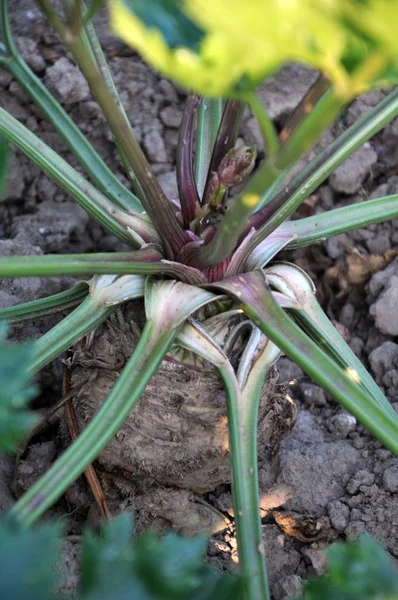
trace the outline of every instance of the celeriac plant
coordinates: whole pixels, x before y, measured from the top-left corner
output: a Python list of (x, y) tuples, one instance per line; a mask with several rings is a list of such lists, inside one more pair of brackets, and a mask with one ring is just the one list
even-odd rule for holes
[[(115, 307), (134, 298), (145, 298), (146, 323), (136, 348), (106, 401), (87, 427), (38, 482), (16, 504), (10, 513), (23, 526), (30, 526), (80, 476), (118, 431), (174, 343), (212, 363), (218, 370), (227, 393), (232, 492), (240, 562), (247, 600), (269, 599), (269, 595), (261, 534), (257, 473), (257, 413), (262, 385), (281, 352), (286, 354), (354, 416), (392, 452), (398, 453), (398, 416), (371, 377), (334, 328), (316, 300), (314, 287), (308, 276), (296, 265), (276, 261), (279, 250), (302, 247), (340, 233), (398, 216), (398, 195), (381, 198), (290, 222), (289, 217), (338, 165), (398, 115), (398, 89), (393, 91), (292, 177), (291, 170), (356, 94), (397, 80), (398, 46), (393, 28), (398, 16), (398, 1), (376, 0), (254, 0), (248, 4), (233, 0), (110, 0), (113, 29), (157, 69), (192, 91), (187, 101), (180, 128), (177, 156), (178, 205), (165, 196), (134, 136), (89, 17), (100, 3), (94, 0), (88, 11), (81, 0), (65, 0), (62, 17), (48, 0), (37, 1), (80, 68), (105, 115), (130, 182), (130, 190), (121, 184), (59, 105), (20, 57), (11, 34), (6, 0), (1, 0), (1, 28), (0, 65), (9, 70), (59, 133), (91, 179), (92, 184), (12, 116), (0, 107), (0, 130), (2, 149), (6, 141), (25, 154), (109, 231), (132, 248), (129, 252), (0, 258), (0, 277), (71, 275), (91, 276), (90, 281), (57, 295), (0, 311), (1, 319), (20, 320), (80, 304), (64, 320), (35, 342), (30, 373), (37, 371), (105, 320)], [(279, 136), (254, 91), (257, 85), (284, 63), (295, 59), (317, 68), (322, 72)], [(230, 328), (230, 347), (243, 327), (249, 332), (238, 365), (232, 366), (227, 350), (200, 319), (200, 308), (210, 304), (224, 324), (240, 322)], [(246, 104), (259, 121), (266, 145), (266, 158), (254, 173), (255, 149), (234, 147)], [(231, 196), (230, 189), (243, 184), (243, 191)]]
[[(131, 514), (126, 513), (117, 516), (109, 523), (103, 522), (99, 536), (86, 529), (82, 537), (79, 583), (73, 594), (73, 599), (84, 600), (124, 599), (139, 596), (141, 600), (217, 600), (221, 598), (240, 600), (242, 578), (220, 573), (214, 565), (210, 565), (203, 560), (207, 543), (205, 536), (187, 539), (171, 532), (159, 539), (151, 532), (136, 536)], [(62, 581), (56, 567), (60, 560), (61, 524), (57, 521), (42, 523), (24, 530), (7, 514), (0, 517), (0, 574), (3, 598), (28, 598), (32, 600), (59, 600)], [(361, 536), (361, 540), (345, 544), (336, 544), (327, 550), (328, 572), (320, 578), (306, 582), (301, 600), (323, 599), (355, 600), (359, 597), (368, 600), (395, 598), (398, 590), (398, 575), (391, 564), (389, 556), (377, 543), (367, 536)], [(33, 348), (32, 342), (24, 344), (9, 343), (4, 340), (6, 331), (3, 325), (0, 329), (0, 452), (14, 452), (19, 439), (28, 432), (36, 419), (26, 406), (36, 391), (27, 380)], [(63, 600), (70, 596), (61, 595)]]

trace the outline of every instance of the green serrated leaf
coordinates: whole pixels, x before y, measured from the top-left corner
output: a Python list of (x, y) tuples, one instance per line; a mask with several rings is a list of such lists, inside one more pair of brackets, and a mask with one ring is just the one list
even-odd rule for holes
[(221, 577), (218, 572), (203, 561), (207, 543), (205, 538), (186, 539), (174, 534), (169, 534), (160, 539), (153, 533), (148, 533), (138, 538), (136, 543), (132, 545), (133, 528), (131, 515), (124, 514), (104, 525), (101, 536), (97, 536), (88, 531), (85, 535), (83, 550), (81, 593), (78, 600), (147, 600), (218, 600), (223, 597), (232, 600), (240, 598), (240, 582), (237, 578)]
[(207, 544), (206, 538), (202, 537), (187, 539), (173, 533), (167, 534), (160, 541), (154, 533), (148, 533), (138, 539), (134, 547), (136, 571), (148, 595), (142, 596), (142, 600), (217, 600), (221, 598), (227, 598), (233, 600), (240, 598), (241, 590), (240, 580), (232, 577), (221, 577), (214, 567), (206, 564), (204, 560)]
[(132, 566), (133, 558), (131, 546), (133, 531), (132, 518), (127, 513), (117, 517), (110, 523), (104, 524), (101, 536), (96, 536), (90, 531), (86, 532), (84, 538), (81, 574), (81, 600), (104, 600), (108, 598), (114, 600), (122, 599), (131, 597), (131, 589), (136, 589), (133, 579), (134, 573)]
[[(76, 600), (178, 600), (241, 600), (241, 580), (236, 577), (221, 575), (216, 568), (207, 564), (204, 559), (207, 543), (205, 538), (186, 539), (172, 533), (160, 539), (153, 533), (144, 534), (133, 544), (133, 520), (130, 514), (125, 513), (104, 524), (100, 536), (88, 530), (84, 533), (80, 585), (76, 595)], [(0, 587), (2, 600), (62, 600), (57, 591), (59, 584), (56, 567), (58, 561), (61, 530), (59, 523), (50, 523), (26, 530), (19, 527), (14, 519), (9, 515), (0, 519)]]
[(393, 567), (388, 555), (379, 544), (367, 535), (363, 535), (359, 540), (345, 544), (336, 544), (326, 551), (330, 570), (322, 577), (305, 584), (302, 600), (359, 600), (392, 600), (398, 598), (398, 574)]
[(59, 524), (54, 523), (42, 525), (29, 530), (20, 529), (9, 519), (3, 518), (0, 523), (0, 580), (1, 598), (5, 600), (56, 600), (57, 573), (55, 567), (58, 554), (58, 548), (60, 529)]
[(30, 384), (30, 376), (29, 372), (31, 360), (33, 356), (33, 344), (11, 344), (4, 341), (6, 329), (4, 324), (0, 324), (0, 452), (11, 453), (15, 451), (17, 445), (32, 427), (36, 420), (34, 416), (26, 410), (27, 403), (36, 395), (36, 388)]
[[(138, 570), (148, 587), (155, 595), (178, 598), (185, 598), (200, 588), (202, 584), (202, 560), (206, 550), (207, 542), (204, 537), (188, 540), (171, 533), (165, 536), (160, 544), (154, 533), (150, 533), (140, 538), (135, 548)], [(156, 564), (156, 570), (153, 569), (153, 564)]]

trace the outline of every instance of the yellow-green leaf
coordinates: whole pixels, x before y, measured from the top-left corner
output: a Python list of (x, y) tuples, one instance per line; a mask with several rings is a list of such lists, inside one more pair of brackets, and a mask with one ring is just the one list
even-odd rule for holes
[(223, 35), (204, 32), (197, 51), (191, 45), (183, 44), (170, 46), (164, 33), (159, 27), (142, 20), (132, 9), (135, 3), (121, 0), (112, 0), (110, 5), (112, 22), (115, 30), (127, 43), (138, 51), (148, 63), (162, 73), (186, 87), (197, 90), (211, 96), (223, 95), (235, 85), (242, 75), (242, 69), (239, 63), (239, 54), (236, 47)]
[[(111, 16), (114, 29), (127, 43), (133, 47), (157, 70), (186, 87), (208, 96), (229, 96), (236, 89), (252, 88), (284, 63), (290, 61), (302, 62), (321, 70), (329, 76), (337, 94), (347, 100), (371, 86), (385, 80), (395, 72), (391, 67), (392, 56), (398, 55), (398, 41), (392, 24), (398, 21), (398, 0), (130, 0), (110, 0)], [(386, 27), (389, 27), (387, 39), (380, 42)]]

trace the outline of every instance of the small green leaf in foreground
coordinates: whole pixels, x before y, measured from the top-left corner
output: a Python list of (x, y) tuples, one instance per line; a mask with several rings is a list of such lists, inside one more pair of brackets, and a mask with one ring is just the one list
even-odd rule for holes
[(132, 521), (129, 515), (125, 514), (104, 525), (101, 537), (86, 532), (83, 549), (81, 592), (80, 600), (161, 600), (218, 600), (222, 598), (237, 600), (241, 597), (240, 580), (231, 576), (220, 576), (216, 569), (204, 562), (207, 542), (205, 538), (185, 539), (175, 534), (168, 534), (160, 539), (153, 533), (148, 533), (136, 538), (135, 544), (131, 545), (132, 533)]
[(6, 600), (55, 600), (57, 574), (55, 569), (59, 540), (59, 526), (54, 523), (42, 525), (28, 530), (20, 530), (12, 520), (3, 518), (0, 522), (0, 579), (1, 599)]
[[(79, 600), (241, 600), (241, 581), (236, 577), (220, 574), (217, 569), (205, 562), (206, 538), (187, 539), (171, 533), (160, 539), (153, 533), (147, 533), (134, 539), (131, 515), (125, 513), (104, 524), (100, 536), (88, 530), (84, 533), (82, 554), (80, 586), (73, 598)], [(60, 524), (54, 523), (36, 526), (28, 530), (19, 528), (11, 516), (0, 518), (0, 596), (2, 600), (67, 600), (57, 592), (60, 584), (60, 572), (57, 568), (61, 536)]]
[(393, 567), (389, 556), (377, 542), (367, 535), (362, 535), (359, 540), (345, 544), (336, 544), (326, 551), (329, 569), (325, 575), (318, 579), (310, 581), (305, 584), (302, 600), (398, 600), (398, 574)]
[(36, 420), (34, 416), (26, 410), (27, 403), (35, 396), (36, 389), (30, 382), (30, 376), (29, 372), (30, 362), (33, 356), (33, 344), (13, 344), (5, 341), (6, 329), (5, 325), (0, 322), (0, 453), (10, 453), (15, 451), (17, 445), (33, 426)]

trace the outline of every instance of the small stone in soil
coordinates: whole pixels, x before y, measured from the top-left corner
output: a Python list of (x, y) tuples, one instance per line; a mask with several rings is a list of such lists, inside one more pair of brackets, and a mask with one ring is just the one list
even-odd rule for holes
[(347, 492), (352, 495), (356, 494), (360, 489), (361, 486), (369, 486), (373, 484), (375, 480), (375, 474), (365, 470), (358, 470), (355, 474), (349, 481), (346, 487)]
[(277, 582), (276, 583), (273, 589), (274, 595), (275, 600), (285, 600), (293, 598), (297, 598), (301, 592), (303, 582), (302, 578), (298, 575), (293, 574), (286, 577), (282, 580)]
[(391, 466), (385, 470), (383, 476), (383, 485), (386, 490), (393, 493), (398, 492), (398, 466)]
[(342, 192), (346, 194), (353, 194), (359, 191), (363, 181), (370, 174), (372, 166), (377, 162), (377, 154), (370, 145), (361, 147), (355, 152), (341, 165), (333, 173), (330, 178), (330, 186), (337, 192)]
[(159, 184), (160, 184), (167, 198), (174, 200), (178, 199), (178, 189), (177, 184), (176, 173), (174, 170), (163, 174), (158, 177)]
[(337, 437), (342, 438), (346, 438), (351, 432), (355, 430), (356, 424), (357, 423), (355, 417), (345, 412), (343, 412), (334, 416), (329, 424), (329, 430), (334, 433)]
[(303, 383), (301, 387), (304, 402), (308, 405), (313, 406), (325, 406), (327, 403), (326, 397), (324, 391), (319, 387), (315, 385), (307, 383)]
[(20, 461), (16, 469), (15, 478), (12, 488), (17, 497), (30, 488), (39, 478), (43, 474), (49, 469), (56, 455), (56, 448), (53, 441), (48, 441), (30, 446), (25, 459)]
[(168, 127), (175, 128), (179, 128), (181, 122), (182, 114), (181, 110), (177, 106), (173, 105), (169, 105), (163, 109), (160, 114), (160, 117), (163, 123)]
[(321, 550), (312, 548), (305, 548), (302, 550), (302, 554), (309, 559), (315, 575), (320, 576), (324, 574), (327, 568), (327, 564), (326, 557), (325, 553)]
[(374, 316), (376, 325), (381, 332), (394, 336), (398, 336), (398, 314), (396, 310), (396, 307), (398, 303), (398, 276), (392, 276), (388, 285), (377, 301), (370, 308), (370, 314)]
[(26, 62), (31, 69), (36, 72), (40, 71), (44, 71), (46, 67), (46, 63), (39, 50), (36, 41), (31, 38), (24, 36), (19, 36), (16, 40), (17, 46), (20, 53), (22, 57)]
[(72, 104), (82, 102), (90, 97), (90, 90), (87, 82), (77, 67), (74, 66), (66, 57), (62, 57), (55, 62), (52, 66), (47, 69), (45, 79), (45, 83), (50, 91), (65, 104)]
[(283, 535), (277, 525), (264, 525), (262, 529), (265, 557), (268, 571), (271, 590), (277, 581), (284, 580), (286, 576), (291, 575), (295, 573), (300, 562), (300, 554), (293, 546), (292, 539), (287, 536)]
[(302, 378), (303, 378), (304, 374), (301, 368), (293, 362), (286, 358), (281, 358), (277, 364), (277, 369), (279, 373), (279, 382), (286, 382), (290, 384), (295, 383)]
[(372, 370), (377, 378), (382, 378), (385, 374), (388, 371), (395, 365), (398, 358), (398, 344), (391, 341), (386, 341), (380, 346), (371, 352), (369, 358)]
[(349, 520), (350, 511), (349, 507), (338, 500), (329, 503), (328, 508), (328, 513), (331, 523), (335, 530), (340, 533), (344, 531), (348, 524)]

